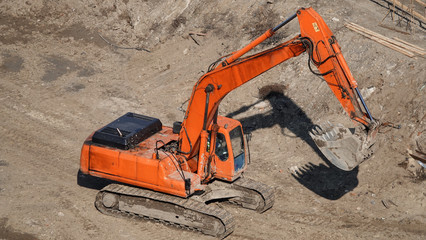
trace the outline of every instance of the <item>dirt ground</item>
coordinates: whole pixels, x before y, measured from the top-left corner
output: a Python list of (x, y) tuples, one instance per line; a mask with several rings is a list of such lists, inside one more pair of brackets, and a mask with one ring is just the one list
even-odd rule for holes
[[(378, 148), (373, 157), (349, 173), (333, 168), (318, 151), (308, 136), (309, 127), (327, 120), (350, 127), (352, 123), (323, 80), (309, 72), (306, 54), (290, 60), (262, 75), (228, 95), (221, 104), (220, 113), (242, 121), (245, 131), (252, 134), (250, 145), (252, 161), (245, 175), (274, 187), (276, 191), (276, 201), (273, 208), (262, 214), (228, 205), (223, 206), (235, 216), (236, 228), (230, 239), (426, 239), (426, 195), (424, 178), (416, 178), (405, 168), (408, 148), (413, 148), (415, 142), (426, 149), (426, 63), (423, 57), (409, 58), (345, 28), (344, 21), (351, 21), (390, 37), (397, 37), (426, 49), (425, 30), (418, 27), (409, 35), (378, 26), (388, 10), (373, 1), (364, 0), (304, 1), (291, 0), (283, 1), (234, 0), (214, 1), (188, 0), (105, 0), (90, 0), (26, 1), (2, 0), (0, 6), (0, 239), (213, 239), (202, 234), (177, 229), (152, 222), (113, 218), (99, 213), (93, 204), (97, 190), (79, 186), (76, 180), (82, 143), (90, 133), (127, 112), (134, 112), (159, 118), (166, 126), (183, 119), (183, 112), (178, 109), (190, 95), (194, 83), (217, 58), (236, 50), (292, 14), (299, 8), (312, 6), (325, 20), (339, 41), (344, 55), (373, 115), (383, 121), (401, 125), (400, 129), (387, 128), (378, 138)], [(298, 21), (294, 21), (254, 51), (266, 49), (299, 33)], [(280, 90), (277, 94), (267, 97), (268, 89)], [(395, 25), (388, 17), (383, 23), (391, 27)], [(189, 36), (189, 32), (206, 33), (202, 36)], [(108, 43), (138, 49), (121, 49)], [(296, 168), (300, 174), (291, 175)]]

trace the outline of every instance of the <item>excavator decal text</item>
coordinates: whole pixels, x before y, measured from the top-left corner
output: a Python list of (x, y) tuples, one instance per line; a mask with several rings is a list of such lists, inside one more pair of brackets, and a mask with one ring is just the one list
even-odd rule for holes
[(312, 23), (313, 27), (315, 31), (315, 32), (319, 32), (320, 30), (316, 22)]

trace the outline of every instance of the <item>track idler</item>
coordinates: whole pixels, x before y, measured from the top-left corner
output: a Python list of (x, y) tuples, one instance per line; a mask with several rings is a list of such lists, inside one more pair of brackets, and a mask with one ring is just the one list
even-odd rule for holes
[(311, 130), (310, 135), (325, 157), (334, 165), (342, 170), (349, 171), (353, 169), (363, 162), (371, 157), (373, 153), (373, 146), (375, 142), (375, 136), (377, 132), (379, 123), (375, 123), (373, 127), (367, 128), (363, 126), (360, 126), (356, 128), (346, 128), (339, 124), (335, 126), (328, 122), (320, 126), (316, 126)]

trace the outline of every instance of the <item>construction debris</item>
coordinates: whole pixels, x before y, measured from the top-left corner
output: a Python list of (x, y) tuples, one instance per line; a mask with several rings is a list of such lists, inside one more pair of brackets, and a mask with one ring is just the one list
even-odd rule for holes
[(410, 150), (408, 150), (409, 155), (414, 159), (418, 161), (421, 166), (425, 168), (426, 160), (426, 153), (424, 153), (418, 150), (415, 150), (414, 152)]
[[(390, 15), (392, 22), (396, 21), (396, 26), (402, 27), (402, 22), (406, 22), (406, 30), (413, 32), (411, 25), (411, 23), (416, 24), (421, 28), (425, 29), (426, 18), (425, 17), (424, 11), (426, 4), (423, 0), (414, 0), (416, 1), (410, 0), (410, 4), (406, 1), (403, 3), (399, 1), (395, 0), (383, 0), (388, 6), (389, 10), (379, 25), (379, 26), (391, 29), (392, 30), (406, 34), (410, 34), (408, 32), (404, 32), (399, 30), (394, 27), (389, 27), (382, 24), (385, 19)], [(397, 15), (397, 19), (393, 18)]]
[(381, 201), (385, 208), (389, 209), (391, 206), (392, 205), (396, 207), (397, 207), (399, 206), (392, 201), (393, 200), (386, 199), (385, 201), (385, 199)]
[(205, 36), (208, 34), (196, 32), (189, 32), (188, 34), (191, 39), (198, 45), (200, 45), (197, 40), (193, 37), (193, 35), (200, 36)]
[(406, 170), (412, 174), (415, 178), (424, 179), (425, 175), (424, 169), (419, 163), (419, 161), (417, 161), (414, 159), (410, 157), (409, 157), (406, 162)]
[(426, 55), (426, 51), (422, 48), (412, 44), (408, 43), (397, 38), (392, 39), (372, 31), (352, 22), (348, 22), (344, 24), (347, 28), (375, 41), (383, 45), (401, 53), (407, 56), (412, 58), (416, 56), (422, 56)]
[(151, 51), (145, 48), (141, 47), (129, 47), (119, 46), (109, 41), (105, 38), (98, 32), (99, 37), (109, 45), (115, 48), (122, 49), (133, 49), (139, 51), (145, 51), (150, 53)]
[[(392, 0), (391, 5), (392, 3), (395, 8), (395, 6), (399, 8), (413, 17), (416, 18), (424, 23), (426, 22), (426, 19), (423, 14), (420, 13), (413, 10), (414, 9), (410, 6), (405, 5), (399, 1), (397, 0)], [(424, 7), (425, 5), (425, 3), (421, 1), (415, 1)], [(386, 1), (389, 2), (391, 1)]]

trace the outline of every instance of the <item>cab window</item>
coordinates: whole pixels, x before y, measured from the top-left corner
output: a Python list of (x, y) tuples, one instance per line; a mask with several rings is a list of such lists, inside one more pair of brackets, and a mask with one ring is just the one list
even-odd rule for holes
[(233, 153), (234, 158), (236, 158), (240, 155), (244, 153), (244, 144), (243, 135), (241, 127), (237, 126), (239, 127), (234, 128), (230, 133), (230, 136)]
[(217, 133), (216, 144), (215, 154), (219, 157), (220, 160), (225, 161), (227, 160), (229, 156), (228, 154), (228, 150), (226, 142), (226, 139), (224, 135), (220, 133)]

